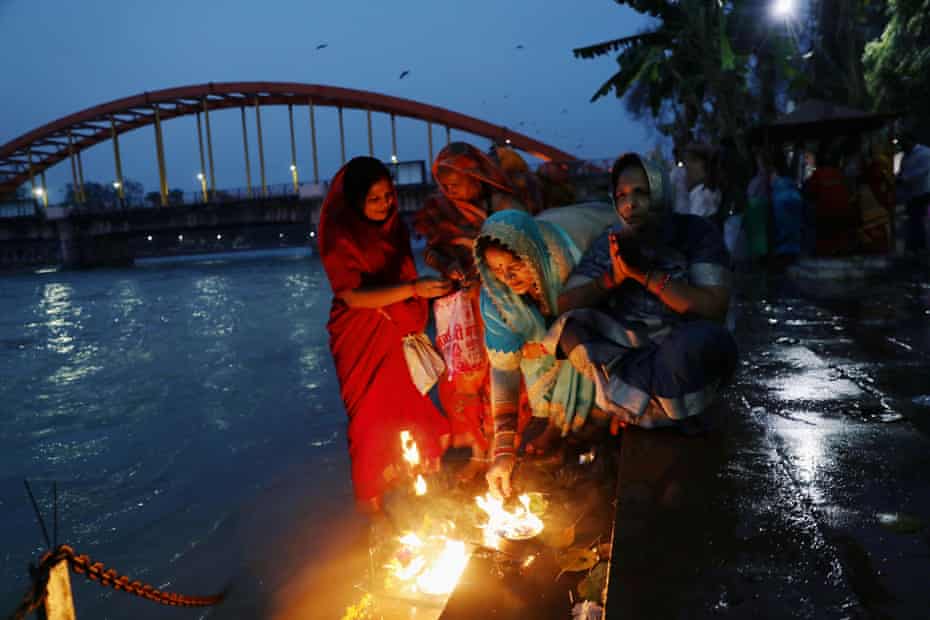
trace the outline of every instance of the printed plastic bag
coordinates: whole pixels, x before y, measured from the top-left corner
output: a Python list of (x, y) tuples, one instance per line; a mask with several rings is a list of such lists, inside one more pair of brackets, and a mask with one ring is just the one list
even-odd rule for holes
[(445, 365), (442, 358), (430, 342), (427, 336), (423, 332), (408, 335), (403, 338), (403, 349), (408, 368), (413, 382), (420, 392), (425, 395), (435, 385), (439, 378), (445, 371)]
[(486, 358), (479, 321), (475, 313), (475, 308), (469, 291), (460, 291), (435, 300), (434, 307), (437, 335), (436, 342), (448, 369), (450, 381), (454, 375), (476, 371), (482, 368)]

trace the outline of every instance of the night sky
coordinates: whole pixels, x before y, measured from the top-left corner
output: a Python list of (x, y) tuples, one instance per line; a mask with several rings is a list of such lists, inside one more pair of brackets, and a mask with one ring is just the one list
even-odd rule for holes
[[(613, 95), (590, 104), (590, 96), (617, 67), (613, 56), (590, 60), (574, 59), (571, 48), (641, 31), (648, 23), (645, 18), (610, 0), (580, 2), (484, 1), (374, 3), (353, 1), (233, 0), (199, 2), (119, 0), (0, 0), (0, 33), (6, 52), (0, 59), (4, 96), (0, 101), (0, 144), (65, 115), (115, 99), (151, 90), (216, 81), (291, 81), (369, 90), (444, 107), (520, 131), (583, 158), (610, 158), (625, 150), (651, 148), (659, 136), (649, 124), (632, 119)], [(196, 191), (199, 166), (194, 117), (183, 117), (164, 124), (168, 185), (188, 191)], [(231, 110), (211, 114), (218, 189), (245, 186), (239, 112)], [(286, 107), (263, 108), (262, 122), (268, 183), (288, 183), (290, 158)], [(146, 127), (121, 136), (124, 177), (142, 181), (146, 191), (158, 190), (153, 128)], [(317, 125), (322, 177), (330, 177), (340, 165), (336, 109), (317, 108)], [(398, 156), (402, 161), (427, 158), (425, 123), (398, 119)], [(113, 181), (112, 144), (106, 142), (84, 152), (85, 181)], [(346, 110), (347, 155), (368, 154), (365, 112)], [(310, 176), (309, 125), (305, 108), (295, 110), (299, 170), (305, 182)], [(386, 115), (374, 115), (376, 156), (390, 158), (390, 128)], [(47, 173), (52, 202), (60, 201), (71, 170), (65, 161)], [(253, 184), (259, 183), (253, 110), (248, 109)], [(444, 131), (435, 128), (434, 144), (444, 142)], [(453, 131), (453, 139), (469, 137)]]

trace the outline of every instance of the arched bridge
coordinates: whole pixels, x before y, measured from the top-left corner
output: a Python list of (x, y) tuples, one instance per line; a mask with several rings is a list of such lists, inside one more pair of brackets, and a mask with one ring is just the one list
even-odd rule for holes
[[(46, 201), (44, 170), (66, 159), (70, 160), (73, 184), (81, 201), (83, 181), (82, 151), (106, 140), (113, 141), (116, 186), (122, 199), (122, 174), (119, 147), (119, 135), (149, 125), (154, 125), (162, 204), (167, 204), (168, 194), (161, 126), (164, 121), (184, 115), (197, 115), (203, 190), (206, 199), (208, 182), (211, 195), (217, 190), (213, 166), (210, 112), (230, 108), (241, 108), (244, 134), (246, 130), (246, 108), (254, 108), (262, 192), (265, 188), (264, 159), (261, 128), (261, 106), (287, 104), (290, 113), (292, 172), (295, 189), (297, 185), (293, 108), (303, 106), (309, 110), (315, 183), (319, 181), (314, 114), (314, 106), (338, 107), (342, 161), (346, 159), (342, 114), (343, 108), (368, 111), (368, 152), (373, 152), (371, 132), (371, 113), (383, 113), (391, 116), (393, 154), (397, 152), (394, 119), (397, 115), (427, 122), (431, 160), (432, 154), (433, 123), (446, 127), (446, 141), (452, 128), (510, 145), (545, 160), (574, 160), (571, 155), (510, 129), (446, 109), (411, 100), (366, 91), (320, 85), (280, 82), (210, 83), (152, 91), (98, 105), (54, 121), (27, 133), (0, 147), (0, 195), (11, 193), (26, 182), (31, 182), (33, 190)], [(244, 139), (246, 172), (249, 176), (248, 145)], [(204, 134), (206, 138), (206, 159), (204, 152)]]

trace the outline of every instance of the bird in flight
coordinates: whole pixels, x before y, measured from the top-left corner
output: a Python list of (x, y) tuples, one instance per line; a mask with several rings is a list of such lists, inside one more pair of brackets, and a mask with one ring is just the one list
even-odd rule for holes
[(519, 44), (515, 46), (515, 49), (521, 50), (525, 48), (524, 47), (523, 44)]
[(404, 79), (410, 72), (409, 70), (405, 70), (401, 72), (398, 79)]
[(329, 45), (326, 43), (321, 43), (316, 46), (316, 50), (320, 50), (325, 48)]

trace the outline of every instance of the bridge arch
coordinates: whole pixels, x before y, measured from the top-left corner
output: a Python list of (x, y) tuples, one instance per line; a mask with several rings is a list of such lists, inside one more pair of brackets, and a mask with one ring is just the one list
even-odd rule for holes
[[(161, 149), (160, 122), (181, 116), (204, 114), (209, 138), (209, 112), (216, 110), (273, 105), (333, 107), (383, 113), (425, 121), (511, 145), (543, 160), (575, 160), (572, 155), (508, 128), (443, 108), (407, 99), (367, 91), (322, 85), (281, 82), (212, 82), (143, 93), (101, 104), (61, 118), (24, 134), (0, 146), (0, 195), (14, 192), (19, 187), (61, 161), (71, 158), (72, 174), (77, 178), (76, 156), (80, 167), (80, 152), (107, 140), (114, 140), (117, 174), (119, 179), (118, 135), (146, 126), (155, 124), (159, 155), (159, 167), (163, 168)], [(161, 172), (163, 198), (167, 191), (163, 170)]]

